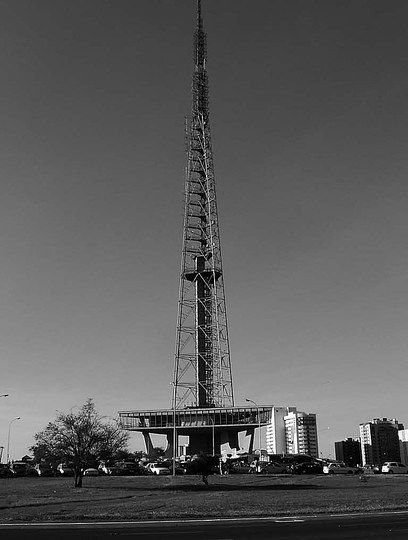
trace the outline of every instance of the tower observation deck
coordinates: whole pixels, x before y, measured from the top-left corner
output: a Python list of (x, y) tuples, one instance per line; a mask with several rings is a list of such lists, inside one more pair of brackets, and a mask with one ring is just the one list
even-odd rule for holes
[(192, 110), (187, 132), (187, 162), (185, 178), (183, 237), (174, 363), (172, 408), (168, 410), (152, 411), (120, 411), (119, 416), (122, 425), (125, 429), (143, 432), (147, 451), (151, 448), (150, 433), (166, 434), (168, 441), (168, 455), (173, 455), (174, 431), (190, 438), (189, 453), (203, 451), (220, 453), (220, 445), (228, 442), (231, 448), (238, 448), (238, 432), (246, 430), (251, 437), (250, 449), (252, 448), (254, 429), (269, 421), (273, 407), (234, 407), (234, 400), (221, 251), (210, 126), (207, 67), (207, 38), (203, 28), (201, 0), (197, 0), (197, 22), (194, 34), (194, 67), (192, 87)]

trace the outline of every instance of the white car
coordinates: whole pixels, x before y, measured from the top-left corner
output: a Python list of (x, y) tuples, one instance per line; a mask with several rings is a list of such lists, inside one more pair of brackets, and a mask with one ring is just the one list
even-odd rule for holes
[(152, 474), (161, 475), (167, 475), (171, 474), (171, 471), (166, 467), (159, 463), (148, 463), (146, 467), (147, 471)]
[(74, 469), (66, 464), (61, 463), (61, 464), (58, 465), (56, 470), (57, 476), (73, 476), (76, 474), (75, 473)]
[(99, 476), (99, 473), (97, 469), (95, 468), (88, 468), (83, 471), (84, 476)]
[(102, 475), (111, 475), (112, 473), (111, 469), (108, 467), (107, 467), (105, 462), (101, 462), (98, 467), (98, 473)]
[(288, 471), (287, 467), (283, 464), (271, 462), (259, 462), (256, 467), (255, 470), (253, 469), (254, 472), (262, 474), (278, 474), (287, 473)]
[(329, 463), (323, 466), (323, 473), (328, 474), (358, 474), (362, 472), (361, 468), (356, 467), (348, 466), (341, 462), (332, 462), (334, 463)]
[(397, 473), (404, 474), (408, 473), (408, 467), (405, 465), (399, 462), (386, 462), (382, 465), (381, 472), (384, 473), (390, 474)]

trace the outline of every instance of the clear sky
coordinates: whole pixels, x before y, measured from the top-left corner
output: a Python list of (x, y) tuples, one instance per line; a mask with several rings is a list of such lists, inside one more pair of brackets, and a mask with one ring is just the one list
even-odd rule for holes
[[(404, 0), (203, 0), (203, 18), (208, 37), (208, 65), (211, 121), (236, 405), (243, 405), (247, 397), (261, 404), (289, 405), (317, 414), (321, 451), (333, 454), (333, 441), (358, 436), (358, 424), (379, 417), (395, 417), (407, 425), (408, 275), (407, 225), (408, 169), (408, 3)], [(1, 0), (0, 5), (0, 163), (0, 392), (11, 396), (0, 400), (0, 445), (6, 446), (9, 422), (21, 415), (12, 425), (11, 456), (19, 459), (33, 443), (33, 434), (55, 418), (56, 410), (66, 411), (91, 397), (102, 414), (116, 416), (118, 410), (170, 407), (181, 245), (185, 156), (184, 121), (191, 104), (192, 44), (195, 16), (195, 0)], [(142, 449), (141, 439), (134, 437), (131, 444)]]

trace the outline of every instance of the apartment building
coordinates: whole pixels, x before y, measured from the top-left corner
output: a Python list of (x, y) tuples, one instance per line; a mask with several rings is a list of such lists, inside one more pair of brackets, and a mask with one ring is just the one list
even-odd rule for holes
[(335, 442), (335, 454), (336, 460), (344, 462), (347, 466), (356, 466), (362, 464), (362, 460), (360, 439), (347, 438), (342, 441)]
[(404, 429), (403, 425), (398, 423), (397, 419), (390, 419), (384, 418), (380, 419), (376, 418), (369, 422), (360, 424), (360, 435), (362, 459), (362, 464), (378, 465), (388, 461), (401, 461), (400, 448), (400, 441), (398, 431)]
[(289, 414), (284, 417), (285, 425), (287, 452), (291, 454), (307, 454), (315, 457), (319, 457), (318, 445), (316, 415), (315, 413), (295, 412), (289, 412)]
[(286, 435), (284, 417), (291, 412), (296, 412), (296, 407), (284, 407), (280, 406), (278, 407), (273, 407), (272, 411), (271, 420), (266, 429), (266, 449), (268, 454), (282, 454), (287, 453)]
[(318, 447), (316, 415), (314, 414), (297, 411), (296, 407), (274, 407), (271, 421), (266, 430), (266, 440), (267, 452), (270, 454), (279, 454), (283, 453), (294, 454), (308, 454), (318, 458)]
[(398, 432), (399, 441), (400, 449), (400, 454), (401, 462), (405, 464), (406, 465), (408, 465), (408, 429), (400, 429)]

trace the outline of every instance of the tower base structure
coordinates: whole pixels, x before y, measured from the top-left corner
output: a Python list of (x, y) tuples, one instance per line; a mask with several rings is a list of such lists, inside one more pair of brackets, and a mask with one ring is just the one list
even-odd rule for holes
[(228, 443), (234, 454), (239, 451), (239, 434), (243, 432), (250, 438), (248, 453), (252, 453), (254, 449), (254, 433), (256, 428), (259, 429), (271, 422), (273, 406), (260, 406), (258, 407), (205, 408), (170, 409), (143, 411), (119, 411), (119, 420), (123, 429), (143, 433), (147, 453), (151, 456), (153, 449), (151, 435), (158, 434), (167, 436), (167, 447), (164, 455), (169, 458), (178, 457), (178, 436), (189, 436), (188, 455), (203, 453), (221, 455), (223, 445)]

